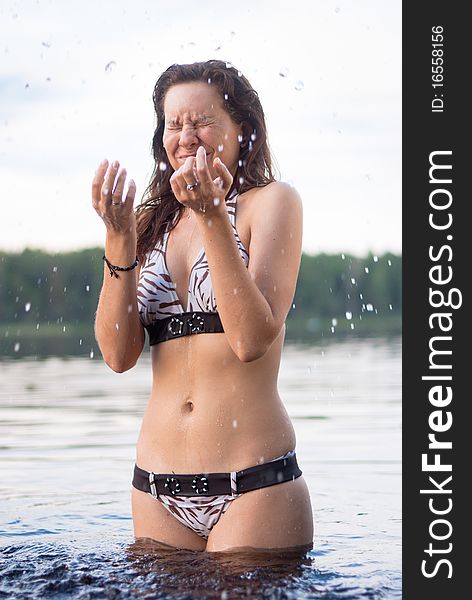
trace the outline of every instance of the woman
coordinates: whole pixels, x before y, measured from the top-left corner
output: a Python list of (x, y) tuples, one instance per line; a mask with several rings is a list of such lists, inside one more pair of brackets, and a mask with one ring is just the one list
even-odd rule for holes
[(124, 195), (126, 170), (105, 160), (99, 166), (93, 182), (93, 205), (107, 226), (104, 280), (96, 315), (95, 334), (105, 362), (118, 374), (134, 367), (143, 349), (146, 329), (150, 338), (153, 382), (138, 441), (132, 493), (132, 502), (135, 537), (151, 538), (172, 547), (216, 551), (250, 548), (312, 548), (313, 524), (309, 492), (296, 460), (294, 430), (277, 390), (277, 378), (285, 331), (284, 321), (292, 304), (301, 256), (302, 208), (300, 197), (291, 186), (274, 180), (263, 112), (258, 96), (244, 76), (228, 63), (214, 60), (188, 65), (172, 65), (158, 78), (153, 97), (158, 122), (153, 139), (155, 168), (145, 201), (133, 211), (136, 188), (132, 179)]

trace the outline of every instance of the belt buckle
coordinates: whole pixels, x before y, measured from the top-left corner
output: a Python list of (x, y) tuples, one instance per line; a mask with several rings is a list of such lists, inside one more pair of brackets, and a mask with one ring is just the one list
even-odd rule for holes
[(179, 336), (183, 334), (184, 321), (176, 317), (172, 317), (167, 326), (169, 332), (174, 336)]
[[(209, 491), (209, 485), (207, 477), (203, 475), (196, 475), (193, 477), (192, 484), (192, 488), (197, 494), (201, 494), (206, 493)], [(199, 484), (201, 484), (201, 487), (199, 487)]]

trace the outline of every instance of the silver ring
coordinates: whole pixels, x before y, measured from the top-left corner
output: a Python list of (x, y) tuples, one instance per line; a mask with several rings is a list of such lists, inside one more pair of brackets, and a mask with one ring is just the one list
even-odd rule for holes
[(187, 186), (186, 186), (188, 191), (191, 191), (198, 186), (198, 182), (193, 183), (195, 184), (187, 184)]

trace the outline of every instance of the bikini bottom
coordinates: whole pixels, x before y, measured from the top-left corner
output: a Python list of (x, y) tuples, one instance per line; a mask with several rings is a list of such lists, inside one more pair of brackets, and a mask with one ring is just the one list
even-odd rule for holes
[[(180, 475), (159, 476), (159, 482), (167, 481), (158, 485), (157, 474), (147, 472), (135, 465), (133, 486), (150, 494), (153, 498), (162, 503), (167, 510), (180, 522), (192, 530), (204, 539), (208, 539), (209, 533), (234, 500), (246, 492), (295, 479), (302, 474), (296, 461), (295, 449), (283, 455), (263, 464), (248, 468), (238, 472), (223, 474), (189, 475), (184, 476)], [(220, 493), (213, 495), (208, 495), (205, 480), (211, 485), (214, 479), (221, 488), (223, 475), (227, 475), (228, 484), (232, 493)], [(185, 477), (190, 477), (193, 490), (200, 485), (199, 495), (176, 495), (181, 489), (180, 481)], [(281, 461), (275, 470), (272, 464), (276, 461)], [(157, 491), (160, 485), (161, 492)]]

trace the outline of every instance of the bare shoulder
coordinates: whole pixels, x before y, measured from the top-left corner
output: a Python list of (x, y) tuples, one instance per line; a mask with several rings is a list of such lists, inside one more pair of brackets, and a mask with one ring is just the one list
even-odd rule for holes
[(253, 189), (247, 196), (245, 210), (250, 226), (260, 223), (271, 224), (283, 222), (287, 225), (292, 225), (298, 222), (302, 219), (303, 210), (302, 199), (296, 188), (285, 182), (279, 181), (275, 181), (263, 187)]
[(267, 219), (268, 213), (271, 213), (271, 218), (298, 219), (301, 217), (303, 210), (302, 199), (296, 188), (286, 182), (278, 181), (274, 181), (262, 187), (254, 188), (241, 195), (238, 201), (238, 212), (243, 220), (249, 224), (262, 218)]

